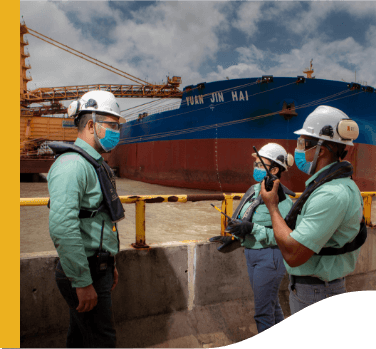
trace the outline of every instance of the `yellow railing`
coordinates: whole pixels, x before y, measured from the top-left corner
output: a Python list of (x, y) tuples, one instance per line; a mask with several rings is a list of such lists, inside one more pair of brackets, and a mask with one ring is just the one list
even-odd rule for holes
[[(143, 248), (147, 247), (145, 240), (145, 207), (146, 203), (178, 202), (183, 203), (190, 201), (191, 202), (204, 201), (222, 201), (221, 210), (226, 214), (231, 217), (233, 213), (233, 200), (239, 200), (243, 197), (244, 193), (235, 193), (231, 194), (204, 194), (182, 195), (146, 195), (120, 196), (121, 202), (125, 204), (136, 204), (136, 212), (135, 216), (136, 222), (136, 242), (132, 246), (136, 248)], [(362, 192), (362, 195), (364, 203), (364, 208), (363, 212), (365, 219), (367, 225), (371, 226), (371, 213), (372, 197), (376, 196), (376, 192)], [(49, 198), (20, 198), (20, 206), (46, 206), (48, 202)], [(223, 215), (221, 215), (221, 235), (225, 235), (224, 231), (227, 225), (227, 218)], [(297, 193), (295, 198), (300, 197), (301, 193)]]

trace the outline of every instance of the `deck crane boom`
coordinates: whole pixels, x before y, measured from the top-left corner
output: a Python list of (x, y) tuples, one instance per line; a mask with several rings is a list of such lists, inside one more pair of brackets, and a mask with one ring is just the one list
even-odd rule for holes
[[(167, 78), (167, 83), (157, 84), (151, 84), (110, 65), (100, 61), (40, 33), (26, 26), (23, 20), (20, 24), (20, 103), (21, 111), (20, 134), (20, 141), (21, 173), (42, 173), (47, 172), (53, 161), (53, 156), (48, 153), (47, 141), (74, 141), (77, 136), (77, 129), (73, 127), (73, 120), (59, 117), (40, 117), (55, 114), (66, 114), (66, 108), (61, 102), (65, 100), (78, 99), (87, 92), (98, 89), (112, 92), (118, 98), (182, 98), (182, 92), (178, 89), (182, 78), (175, 76)], [(125, 78), (135, 83), (127, 85), (119, 84), (100, 84), (54, 87), (46, 87), (30, 90), (27, 87), (28, 82), (32, 80), (29, 70), (31, 66), (26, 60), (30, 55), (26, 47), (29, 43), (24, 36), (26, 33), (89, 62)]]
[[(40, 116), (46, 114), (62, 113), (65, 108), (58, 101), (77, 99), (87, 92), (93, 90), (99, 89), (109, 91), (119, 98), (182, 98), (182, 93), (178, 88), (181, 83), (181, 78), (175, 76), (171, 78), (168, 77), (166, 83), (157, 85), (149, 83), (119, 69), (98, 60), (44, 35), (32, 29), (21, 23), (21, 59), (30, 56), (22, 51), (24, 46), (28, 44), (23, 38), (23, 34), (28, 34), (33, 36), (78, 57), (98, 66), (130, 80), (135, 83), (130, 85), (98, 84), (74, 86), (54, 87), (39, 88), (31, 91), (26, 88), (27, 82), (31, 80), (31, 76), (22, 83), (22, 67), (24, 70), (31, 69), (30, 65), (21, 66), (21, 91), (20, 95), (21, 105), (21, 115), (31, 114), (35, 116)], [(35, 103), (52, 102), (50, 107), (30, 108), (30, 104)]]

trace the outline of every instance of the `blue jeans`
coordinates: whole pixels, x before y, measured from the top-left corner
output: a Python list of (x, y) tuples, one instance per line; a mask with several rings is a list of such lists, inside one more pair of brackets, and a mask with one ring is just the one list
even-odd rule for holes
[(98, 297), (98, 303), (91, 311), (79, 313), (76, 309), (79, 303), (75, 288), (72, 287), (70, 282), (64, 272), (59, 261), (56, 268), (55, 277), (57, 285), (62, 295), (69, 306), (70, 320), (66, 344), (67, 348), (116, 348), (116, 334), (112, 312), (111, 289), (113, 282), (113, 267), (108, 268), (105, 274), (98, 276), (91, 270), (91, 274), (93, 281), (93, 285)]
[(276, 246), (271, 248), (257, 249), (251, 249), (245, 248), (244, 252), (245, 254), (250, 282), (254, 295), (255, 313), (254, 317), (257, 327), (259, 333), (284, 320), (284, 315), (280, 306), (278, 294), (280, 285), (286, 271), (283, 261), (282, 255), (280, 251)]
[(289, 299), (291, 314), (293, 314), (303, 309), (308, 306), (326, 298), (339, 294), (346, 293), (345, 281), (344, 278), (335, 280), (329, 283), (325, 284), (320, 284), (314, 285), (308, 284), (294, 283), (290, 275), (289, 292), (290, 290)]

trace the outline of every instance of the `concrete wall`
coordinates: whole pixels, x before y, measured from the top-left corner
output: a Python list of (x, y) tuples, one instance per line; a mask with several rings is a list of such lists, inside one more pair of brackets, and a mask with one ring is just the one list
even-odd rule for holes
[[(117, 266), (119, 273), (119, 283), (113, 292), (114, 314), (117, 327), (118, 347), (212, 347), (230, 344), (250, 337), (258, 333), (253, 318), (254, 307), (252, 291), (249, 282), (242, 248), (226, 254), (219, 253), (216, 249), (218, 244), (201, 242), (157, 244), (146, 250), (124, 249), (117, 256)], [(57, 253), (25, 254), (21, 255), (21, 347), (64, 347), (68, 321), (68, 309), (56, 286), (54, 279), (54, 271), (57, 261)], [(348, 291), (376, 290), (376, 229), (368, 229), (368, 240), (362, 248), (356, 269), (346, 280)], [(285, 316), (291, 315), (288, 304), (287, 274), (280, 287), (280, 300)]]

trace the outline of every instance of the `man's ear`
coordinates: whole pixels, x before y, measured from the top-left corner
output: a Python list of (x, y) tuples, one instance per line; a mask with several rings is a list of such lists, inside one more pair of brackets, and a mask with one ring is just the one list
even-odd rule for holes
[(89, 132), (91, 133), (89, 134), (94, 134), (94, 123), (92, 119), (88, 121), (86, 127), (87, 127)]
[(330, 153), (328, 149), (322, 145), (319, 152), (319, 156), (324, 156), (328, 153)]

